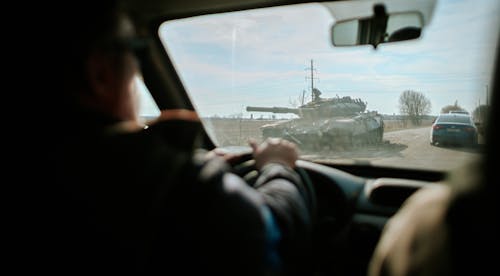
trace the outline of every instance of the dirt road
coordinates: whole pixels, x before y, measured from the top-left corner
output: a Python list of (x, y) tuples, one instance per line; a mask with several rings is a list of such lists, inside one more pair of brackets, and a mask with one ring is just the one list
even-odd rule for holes
[(441, 147), (431, 146), (429, 143), (430, 127), (394, 131), (384, 133), (384, 144), (377, 146), (373, 146), (362, 149), (357, 149), (346, 151), (334, 151), (317, 153), (311, 152), (303, 152), (304, 157), (324, 161), (370, 164), (374, 165), (429, 169), (444, 171), (450, 170), (458, 167), (471, 160), (480, 156), (480, 147), (474, 148), (450, 147)]

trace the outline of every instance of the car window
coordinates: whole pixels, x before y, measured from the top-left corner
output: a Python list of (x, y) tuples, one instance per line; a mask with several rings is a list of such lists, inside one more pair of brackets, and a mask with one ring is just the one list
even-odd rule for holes
[[(456, 110), (467, 110), (477, 122), (483, 119), (479, 108), (489, 104), (491, 90), (493, 63), (497, 46), (500, 8), (497, 0), (473, 1), (437, 0), (433, 18), (417, 40), (378, 45), (377, 50), (370, 46), (334, 47), (330, 40), (330, 29), (335, 20), (325, 6), (315, 3), (216, 14), (166, 21), (159, 28), (159, 36), (210, 136), (217, 146), (232, 148), (246, 146), (249, 139), (263, 140), (267, 137), (282, 137), (297, 143), (303, 159), (326, 162), (416, 168), (444, 171), (455, 168), (480, 155), (480, 147), (466, 150), (456, 147), (433, 147), (428, 143), (432, 124), (445, 107), (454, 105)], [(479, 145), (484, 140), (479, 136)]]
[(160, 113), (159, 109), (146, 86), (143, 81), (141, 77), (137, 76), (135, 79), (135, 83), (137, 88), (139, 100), (139, 115), (143, 121), (148, 121), (153, 119), (157, 117)]
[(471, 120), (469, 116), (448, 116), (442, 115), (444, 116), (439, 116), (437, 120), (438, 123), (456, 123), (471, 124)]

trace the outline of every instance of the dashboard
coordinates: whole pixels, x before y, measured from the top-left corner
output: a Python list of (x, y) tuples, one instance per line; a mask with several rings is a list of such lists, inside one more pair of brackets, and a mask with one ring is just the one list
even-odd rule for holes
[[(297, 161), (297, 167), (305, 171), (313, 187), (316, 201), (316, 214), (313, 238), (314, 258), (319, 261), (320, 272), (329, 275), (366, 275), (367, 266), (385, 225), (392, 215), (396, 213), (407, 198), (420, 188), (430, 185), (443, 185), (438, 182), (444, 178), (442, 174), (430, 172), (406, 171), (396, 169), (380, 168), (381, 172), (375, 168), (365, 168), (351, 167), (346, 170), (327, 165), (303, 160)], [(369, 170), (378, 171), (370, 175)], [(408, 176), (403, 178), (403, 174)], [(380, 176), (383, 172), (384, 176)]]

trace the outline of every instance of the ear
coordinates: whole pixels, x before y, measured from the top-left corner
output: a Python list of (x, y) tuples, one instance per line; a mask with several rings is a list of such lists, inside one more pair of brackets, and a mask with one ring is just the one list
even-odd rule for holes
[(114, 92), (113, 86), (116, 81), (116, 74), (113, 69), (111, 61), (109, 57), (102, 53), (93, 53), (88, 56), (86, 67), (86, 73), (88, 80), (89, 85), (91, 90), (89, 96), (91, 100), (98, 104), (106, 104), (113, 97), (112, 93)]

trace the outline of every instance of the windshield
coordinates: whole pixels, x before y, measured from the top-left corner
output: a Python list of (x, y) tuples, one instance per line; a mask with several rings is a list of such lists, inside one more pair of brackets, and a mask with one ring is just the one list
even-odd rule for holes
[[(267, 137), (282, 137), (298, 144), (302, 159), (326, 162), (430, 169), (444, 171), (452, 169), (481, 154), (478, 146), (463, 150), (463, 146), (443, 147), (431, 146), (429, 139), (433, 122), (440, 113), (448, 113), (446, 107), (453, 106), (473, 114), (481, 106), (488, 104), (498, 31), (500, 9), (498, 0), (473, 1), (446, 0), (437, 2), (432, 20), (423, 30), (420, 39), (379, 45), (375, 50), (372, 46), (336, 47), (331, 44), (330, 30), (336, 18), (321, 4), (314, 3), (201, 16), (163, 22), (159, 30), (159, 35), (195, 107), (201, 116), (206, 129), (216, 145), (220, 147), (246, 146), (249, 139), (261, 140)], [(479, 145), (483, 137), (478, 137)]]

